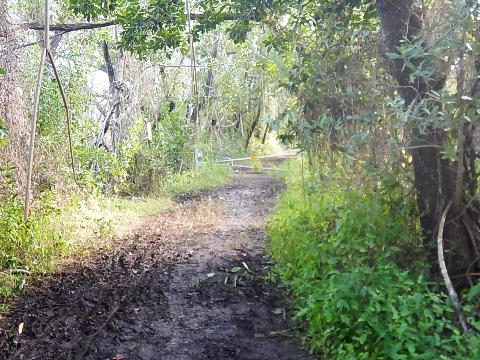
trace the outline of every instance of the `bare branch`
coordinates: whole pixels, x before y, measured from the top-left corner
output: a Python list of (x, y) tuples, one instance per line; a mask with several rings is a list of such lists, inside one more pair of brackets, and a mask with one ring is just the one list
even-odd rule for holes
[(71, 121), (70, 112), (67, 99), (60, 77), (55, 63), (54, 58), (49, 48), (47, 48), (47, 55), (50, 60), (51, 65), (53, 69), (55, 77), (56, 78), (66, 114), (67, 124), (67, 128), (69, 145), (70, 157), (72, 172), (74, 181), (76, 182), (76, 176), (74, 162), (74, 154), (72, 136), (72, 128)]
[(438, 255), (439, 263), (442, 275), (450, 298), (453, 304), (455, 312), (457, 316), (463, 332), (467, 334), (468, 329), (463, 311), (457, 294), (450, 279), (447, 269), (444, 257), (443, 242), (443, 235), (446, 218), (448, 212), (452, 204), (451, 202), (445, 209), (442, 216), (439, 226), (438, 237), (437, 236)]

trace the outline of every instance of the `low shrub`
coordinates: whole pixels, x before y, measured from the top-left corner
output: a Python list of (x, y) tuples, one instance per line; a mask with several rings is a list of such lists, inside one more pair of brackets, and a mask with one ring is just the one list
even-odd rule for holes
[[(0, 205), (0, 298), (6, 299), (15, 293), (24, 289), (26, 282), (27, 275), (31, 273), (45, 273), (51, 269), (53, 260), (60, 257), (68, 252), (70, 248), (68, 244), (66, 230), (58, 226), (60, 211), (54, 206), (53, 195), (50, 191), (40, 194), (38, 199), (32, 204), (33, 208), (29, 219), (25, 222), (23, 213), (24, 207), (23, 201), (16, 194), (15, 190), (7, 186), (1, 186)], [(9, 174), (3, 168), (2, 175), (3, 184), (13, 182)], [(5, 304), (0, 304), (0, 313), (5, 310)]]
[(28, 269), (35, 269), (39, 271), (47, 270), (51, 259), (64, 253), (67, 247), (67, 243), (65, 238), (65, 234), (58, 230), (55, 225), (60, 214), (59, 210), (53, 206), (51, 201), (44, 196), (41, 201), (42, 203), (38, 208), (33, 210), (27, 222), (23, 218), (23, 203), (19, 199), (15, 198), (0, 205), (0, 268), (7, 269), (17, 268)]

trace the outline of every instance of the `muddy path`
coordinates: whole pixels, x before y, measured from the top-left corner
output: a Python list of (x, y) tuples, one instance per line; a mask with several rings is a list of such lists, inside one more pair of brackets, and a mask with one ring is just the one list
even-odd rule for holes
[[(248, 359), (252, 360), (289, 359), (311, 359), (295, 342), (286, 318), (282, 291), (264, 279), (272, 265), (265, 253), (266, 240), (265, 221), (281, 188), (280, 184), (267, 175), (241, 174), (230, 186), (191, 197), (180, 197), (178, 204), (126, 238), (116, 240), (114, 250), (102, 251), (86, 261), (78, 261), (61, 272), (41, 281), (31, 292), (16, 300), (11, 315), (0, 323), (0, 359), (154, 359), (177, 360), (204, 359)], [(22, 334), (17, 330), (23, 322)]]

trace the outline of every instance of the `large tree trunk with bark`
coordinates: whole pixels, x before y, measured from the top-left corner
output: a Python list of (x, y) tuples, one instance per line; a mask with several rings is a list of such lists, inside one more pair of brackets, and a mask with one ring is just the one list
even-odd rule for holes
[[(477, 180), (472, 177), (475, 155), (471, 138), (471, 129), (466, 128), (467, 133), (466, 150), (460, 162), (448, 160), (441, 154), (446, 137), (445, 130), (429, 126), (421, 132), (419, 124), (414, 124), (410, 134), (411, 138), (410, 143), (415, 179), (414, 185), (416, 189), (421, 225), (424, 232), (426, 244), (430, 250), (431, 261), (433, 273), (438, 273), (435, 258), (435, 238), (442, 213), (449, 204), (454, 202), (458, 178), (461, 181), (460, 188), (462, 192), (459, 203), (451, 210), (445, 226), (445, 239), (448, 250), (448, 269), (457, 280), (455, 285), (462, 287), (466, 285), (469, 278), (467, 274), (476, 266), (478, 261), (476, 248), (480, 237), (478, 204), (475, 198), (476, 187), (473, 183)], [(402, 40), (406, 38), (411, 40), (420, 35), (423, 29), (423, 18), (420, 4), (415, 0), (377, 0), (377, 7), (385, 37), (386, 46), (390, 52), (397, 53)], [(433, 80), (427, 80), (420, 78), (411, 81), (411, 71), (404, 65), (404, 59), (396, 59), (392, 61), (391, 72), (398, 84), (399, 93), (405, 101), (407, 107), (413, 106), (426, 98), (430, 90), (440, 91), (445, 85), (446, 75), (437, 73)], [(467, 168), (464, 177), (458, 177), (459, 163)], [(426, 59), (412, 59), (418, 64)]]

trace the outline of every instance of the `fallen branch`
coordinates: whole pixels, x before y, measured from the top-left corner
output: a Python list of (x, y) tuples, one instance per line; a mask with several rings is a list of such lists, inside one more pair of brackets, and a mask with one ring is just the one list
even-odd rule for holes
[(23, 274), (28, 275), (32, 274), (32, 272), (28, 270), (22, 269), (10, 269), (0, 272), (2, 274), (8, 274), (6, 273), (15, 274)]
[(453, 304), (455, 312), (463, 332), (463, 333), (467, 333), (469, 330), (466, 323), (464, 314), (457, 294), (453, 286), (448, 273), (444, 257), (443, 242), (443, 235), (445, 224), (447, 214), (452, 204), (451, 202), (445, 209), (440, 222), (437, 240), (439, 264), (444, 281), (450, 298)]

